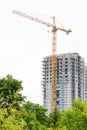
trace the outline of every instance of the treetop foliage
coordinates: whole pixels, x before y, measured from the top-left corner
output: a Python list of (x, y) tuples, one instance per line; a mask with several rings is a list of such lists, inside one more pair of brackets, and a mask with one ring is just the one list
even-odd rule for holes
[(82, 101), (79, 99), (75, 99), (71, 107), (65, 110), (61, 111), (59, 111), (57, 107), (55, 110), (55, 111), (46, 116), (46, 113), (47, 109), (38, 104), (31, 103), (30, 101), (25, 101), (25, 97), (21, 94), (22, 89), (23, 91), (22, 82), (18, 80), (13, 78), (11, 75), (7, 75), (6, 77), (2, 78), (0, 78), (0, 130), (87, 130), (87, 102), (83, 101)]
[(15, 79), (10, 75), (8, 75), (4, 78), (1, 78), (0, 81), (0, 107), (3, 108), (3, 107), (6, 108), (11, 106), (15, 108), (19, 108), (20, 104), (24, 101), (24, 98), (20, 92), (21, 92), (22, 89), (23, 91), (22, 82)]

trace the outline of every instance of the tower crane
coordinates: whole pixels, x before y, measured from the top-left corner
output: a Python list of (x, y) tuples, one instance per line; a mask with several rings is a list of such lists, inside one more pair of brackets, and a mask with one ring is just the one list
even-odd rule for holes
[(31, 16), (26, 14), (22, 12), (17, 10), (13, 10), (14, 15), (15, 14), (26, 18), (37, 22), (45, 25), (49, 27), (51, 27), (52, 31), (52, 54), (51, 58), (52, 70), (52, 104), (51, 102), (52, 106), (51, 107), (52, 111), (54, 111), (56, 107), (56, 73), (57, 59), (57, 31), (59, 30), (65, 32), (67, 33), (65, 34), (68, 34), (72, 31), (70, 30), (65, 30), (67, 29), (57, 27), (56, 24), (55, 18), (53, 15), (52, 18), (53, 22), (52, 23), (45, 21), (42, 20), (36, 17)]

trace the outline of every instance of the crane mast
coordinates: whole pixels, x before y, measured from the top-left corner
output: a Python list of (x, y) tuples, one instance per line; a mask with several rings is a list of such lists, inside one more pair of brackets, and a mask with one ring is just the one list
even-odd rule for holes
[(58, 30), (66, 32), (66, 34), (70, 33), (71, 31), (72, 30), (67, 30), (63, 28), (60, 28), (56, 27), (55, 18), (56, 17), (52, 16), (53, 22), (54, 23), (50, 23), (46, 21), (44, 21), (38, 18), (33, 17), (22, 12), (17, 10), (13, 10), (14, 15), (15, 14), (26, 18), (37, 22), (45, 25), (52, 28), (52, 54), (51, 58), (52, 72), (52, 103), (51, 110), (54, 111), (56, 107), (56, 74), (57, 60), (57, 32)]

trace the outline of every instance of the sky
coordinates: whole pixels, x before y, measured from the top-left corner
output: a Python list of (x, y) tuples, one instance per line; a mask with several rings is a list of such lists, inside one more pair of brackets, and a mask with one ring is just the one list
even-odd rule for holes
[(42, 63), (43, 57), (47, 56), (52, 54), (51, 50), (52, 50), (51, 32), (50, 28), (44, 25), (39, 23), (14, 14), (11, 12), (14, 10), (18, 10), (23, 12), (34, 17), (37, 17), (43, 20), (47, 21), (52, 22), (50, 16), (55, 16), (56, 18), (56, 25), (59, 27), (67, 29), (71, 29), (72, 31), (73, 32), (68, 35), (67, 36), (64, 32), (60, 31), (57, 32), (57, 54), (72, 52), (76, 52), (80, 54), (85, 60), (86, 63), (87, 61), (87, 48), (86, 50), (87, 44), (87, 0), (1, 0), (0, 3), (0, 77), (4, 77), (8, 74), (10, 74), (15, 78), (22, 81), (23, 91), (22, 93), (27, 97), (27, 100), (32, 101), (30, 102), (42, 104), (42, 88), (41, 84), (42, 72)]

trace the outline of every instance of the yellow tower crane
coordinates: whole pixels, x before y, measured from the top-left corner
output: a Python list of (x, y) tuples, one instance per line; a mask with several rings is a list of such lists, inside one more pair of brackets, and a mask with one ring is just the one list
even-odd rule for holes
[(33, 17), (22, 12), (17, 10), (13, 10), (14, 15), (15, 14), (26, 18), (37, 22), (45, 25), (52, 28), (52, 54), (51, 58), (52, 70), (52, 106), (51, 107), (53, 112), (55, 110), (56, 106), (56, 73), (57, 59), (57, 31), (59, 30), (65, 32), (67, 33), (65, 34), (69, 34), (71, 31), (72, 30), (67, 30), (63, 28), (60, 28), (56, 26), (55, 17), (53, 16), (52, 15), (53, 23), (50, 23), (46, 21), (44, 21), (38, 18), (34, 17)]

